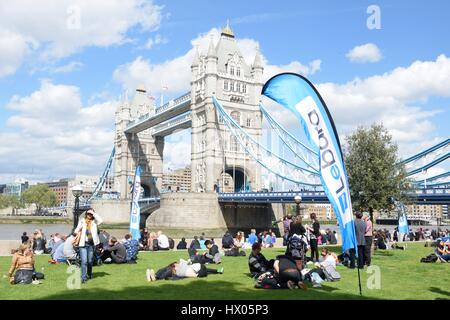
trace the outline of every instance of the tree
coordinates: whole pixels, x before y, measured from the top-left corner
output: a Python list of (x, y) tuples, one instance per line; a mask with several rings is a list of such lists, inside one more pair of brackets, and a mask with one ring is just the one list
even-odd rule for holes
[(22, 199), (24, 203), (31, 204), (35, 204), (38, 212), (40, 212), (43, 207), (51, 207), (57, 205), (57, 197), (56, 193), (49, 189), (49, 187), (45, 184), (39, 184), (29, 188), (22, 193)]
[(399, 165), (398, 148), (396, 144), (392, 141), (392, 137), (387, 130), (382, 124), (375, 124), (368, 128), (360, 127), (351, 135), (346, 139), (347, 145), (344, 155), (350, 185), (352, 202), (354, 208), (361, 211), (368, 210), (370, 214), (370, 218), (373, 223), (373, 211), (387, 209), (391, 208), (392, 204), (391, 199), (395, 198), (398, 200), (406, 201), (405, 192), (409, 190), (410, 184), (406, 176), (406, 171), (403, 165)]
[(12, 195), (0, 195), (0, 209), (2, 209), (10, 207), (15, 208), (19, 208), (23, 207), (23, 203), (21, 201), (19, 197)]

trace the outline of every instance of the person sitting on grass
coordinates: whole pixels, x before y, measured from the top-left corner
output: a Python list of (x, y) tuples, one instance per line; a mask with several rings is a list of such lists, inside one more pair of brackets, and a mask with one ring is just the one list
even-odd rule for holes
[(222, 239), (222, 248), (226, 250), (232, 248), (234, 243), (234, 240), (232, 236), (229, 231), (228, 232), (227, 230)]
[(174, 262), (165, 267), (160, 269), (156, 272), (152, 269), (147, 269), (146, 274), (148, 282), (160, 280), (164, 279), (167, 280), (176, 280), (184, 278), (190, 278), (205, 277), (209, 274), (223, 274), (224, 270), (223, 268), (217, 269), (208, 269), (205, 265), (198, 263), (189, 264), (189, 262), (183, 259), (179, 259), (179, 263)]
[(43, 254), (45, 251), (46, 242), (42, 235), (39, 231), (35, 231), (33, 234), (33, 253), (37, 255)]
[(169, 250), (170, 248), (169, 239), (162, 231), (158, 231), (157, 236), (158, 234), (158, 239), (157, 237), (158, 243), (158, 250)]
[(208, 263), (220, 264), (221, 262), (221, 258), (218, 246), (214, 244), (211, 240), (206, 240), (205, 243), (205, 245), (208, 250), (209, 251), (204, 254), (205, 258), (205, 261)]
[(124, 248), (125, 246), (126, 254), (126, 262), (129, 263), (136, 263), (138, 253), (139, 249), (139, 243), (136, 239), (132, 239), (132, 234), (128, 233), (125, 236), (125, 241), (123, 244)]
[(255, 229), (251, 229), (251, 233), (249, 234), (247, 242), (248, 242), (252, 247), (255, 242), (258, 242), (258, 237), (257, 239), (256, 231)]
[(177, 245), (177, 250), (186, 250), (187, 248), (187, 243), (184, 237), (183, 237), (179, 243)]
[(301, 257), (285, 255), (281, 255), (276, 257), (273, 267), (274, 267), (274, 272), (265, 272), (259, 276), (255, 285), (255, 288), (273, 289), (286, 289), (284, 288), (294, 289), (298, 287), (306, 290), (307, 288), (303, 281), (303, 276), (301, 272), (303, 268), (303, 261), (299, 259)]
[(443, 262), (450, 262), (450, 241), (448, 240), (446, 241), (440, 241), (436, 249), (435, 255), (440, 259), (439, 260)]
[(269, 271), (273, 271), (274, 258), (273, 260), (272, 258), (269, 262), (261, 252), (261, 244), (257, 242), (255, 242), (252, 246), (252, 250), (249, 256), (248, 264), (251, 275), (255, 278), (259, 277), (262, 274)]
[(116, 237), (111, 237), (109, 241), (109, 246), (106, 248), (102, 249), (101, 259), (105, 262), (111, 262), (119, 264), (125, 263), (127, 255), (126, 250), (124, 245), (118, 241)]
[(205, 235), (206, 234), (202, 233), (199, 240), (200, 245), (200, 249), (203, 250), (207, 249), (206, 248), (206, 246), (205, 241), (206, 241), (204, 237)]
[(67, 238), (63, 246), (63, 253), (66, 260), (72, 260), (76, 259), (77, 255), (77, 254), (74, 247), (74, 243), (76, 235), (77, 234), (73, 233)]
[(61, 236), (61, 240), (58, 241), (58, 245), (54, 251), (54, 252), (52, 256), (52, 260), (51, 260), (48, 262), (54, 264), (59, 263), (66, 263), (67, 261), (67, 259), (64, 254), (64, 247), (66, 240), (67, 242), (67, 237), (63, 236)]
[(266, 231), (264, 231), (263, 236), (262, 246), (265, 248), (273, 247), (272, 238), (270, 234)]
[(197, 236), (194, 236), (194, 238), (190, 244), (189, 249), (192, 250), (199, 250), (201, 247), (200, 243)]
[(22, 244), (14, 254), (12, 258), (12, 262), (10, 268), (8, 272), (9, 280), (11, 284), (31, 284), (29, 283), (37, 284), (41, 282), (37, 281), (45, 277), (42, 273), (35, 272), (35, 262), (32, 250), (28, 244)]
[(322, 266), (331, 265), (335, 267), (339, 262), (338, 256), (333, 252), (329, 251), (327, 248), (323, 248), (321, 252), (321, 256), (319, 258), (319, 265)]

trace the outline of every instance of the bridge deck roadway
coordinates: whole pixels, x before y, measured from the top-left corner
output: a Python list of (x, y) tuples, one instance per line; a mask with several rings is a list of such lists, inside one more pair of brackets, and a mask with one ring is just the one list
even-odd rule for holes
[(155, 126), (163, 122), (174, 118), (190, 110), (190, 99), (188, 99), (176, 104), (172, 108), (171, 106), (162, 112), (158, 113), (158, 109), (156, 114), (151, 116), (147, 115), (142, 117), (136, 121), (130, 124), (125, 131), (125, 133), (137, 133), (145, 130)]

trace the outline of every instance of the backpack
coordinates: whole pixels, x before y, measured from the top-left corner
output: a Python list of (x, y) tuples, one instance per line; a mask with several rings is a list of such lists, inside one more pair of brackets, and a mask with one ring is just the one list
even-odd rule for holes
[(169, 242), (169, 247), (170, 249), (174, 249), (174, 244), (175, 246), (174, 240), (172, 238), (168, 238)]
[(303, 260), (307, 251), (307, 241), (305, 236), (303, 235), (293, 235), (288, 241), (287, 247), (286, 254), (291, 256), (295, 258), (300, 258)]
[(420, 262), (427, 263), (433, 263), (437, 261), (438, 259), (438, 258), (435, 253), (433, 253), (431, 254), (426, 257), (421, 259)]
[(337, 272), (336, 268), (332, 265), (327, 265), (322, 269), (325, 275), (326, 280), (329, 281), (339, 281), (341, 278), (340, 274)]

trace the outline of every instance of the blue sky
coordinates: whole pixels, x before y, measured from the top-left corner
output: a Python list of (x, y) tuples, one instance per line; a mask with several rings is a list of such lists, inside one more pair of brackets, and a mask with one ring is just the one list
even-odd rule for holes
[[(189, 58), (193, 48), (192, 39), (206, 44), (215, 28), (220, 30), (228, 19), (238, 39), (247, 39), (249, 56), (253, 45), (258, 44), (269, 70), (302, 71), (319, 87), (333, 114), (340, 134), (346, 135), (358, 125), (383, 120), (398, 141), (402, 155), (408, 155), (450, 136), (449, 122), (450, 84), (447, 68), (450, 64), (450, 43), (448, 39), (450, 2), (444, 0), (423, 2), (401, 1), (209, 1), (152, 1), (137, 0), (115, 1), (96, 1), (95, 5), (83, 0), (53, 2), (44, 0), (28, 20), (30, 0), (24, 0), (0, 6), (0, 46), (7, 49), (0, 53), (0, 156), (0, 182), (20, 177), (36, 180), (69, 176), (76, 173), (99, 174), (112, 146), (113, 112), (121, 94), (127, 89), (132, 92), (134, 84), (144, 81), (150, 91), (158, 96), (162, 90), (149, 78), (164, 76), (169, 87), (168, 97), (174, 97), (187, 90), (180, 81), (185, 78), (171, 79), (169, 66), (176, 68), (182, 62), (189, 71)], [(381, 13), (381, 30), (371, 30), (366, 26), (368, 5), (378, 5)], [(81, 29), (67, 30), (68, 8), (74, 5), (80, 9)], [(180, 135), (167, 139), (179, 149), (186, 145), (186, 137)], [(367, 47), (359, 49), (362, 55), (351, 60), (349, 54), (353, 48), (369, 44), (378, 56)], [(167, 157), (172, 166), (182, 165), (173, 160), (178, 156), (168, 151)], [(25, 162), (24, 157), (31, 148), (38, 157)], [(50, 92), (64, 101), (60, 104), (48, 98)], [(298, 62), (304, 69), (290, 70), (292, 62)], [(138, 76), (130, 71), (133, 66), (144, 69)], [(66, 142), (67, 137), (76, 137), (81, 131), (84, 138)], [(310, 63), (319, 60), (320, 68), (312, 69)], [(54, 122), (54, 132), (45, 129)], [(361, 94), (359, 103), (351, 98)], [(54, 112), (67, 107), (69, 112)], [(150, 38), (154, 45), (145, 47)], [(360, 84), (352, 83), (357, 78), (361, 80)], [(14, 15), (23, 17), (19, 23)], [(71, 119), (70, 114), (82, 117)], [(380, 95), (383, 99), (373, 102)], [(37, 102), (41, 106), (33, 110)], [(287, 120), (286, 126), (293, 127)]]

